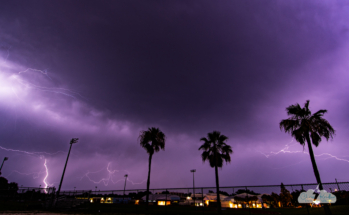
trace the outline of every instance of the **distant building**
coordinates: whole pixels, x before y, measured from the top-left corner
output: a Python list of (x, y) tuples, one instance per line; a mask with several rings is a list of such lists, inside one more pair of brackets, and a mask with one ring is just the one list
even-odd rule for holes
[[(149, 200), (148, 200), (150, 203), (162, 206), (174, 204), (178, 204), (180, 200), (180, 197), (176, 195), (168, 194), (149, 194)], [(144, 201), (146, 201), (146, 196), (143, 196), (142, 199)]]
[(131, 200), (131, 198), (127, 198), (119, 197), (118, 198), (112, 197), (93, 197), (89, 199), (90, 201), (90, 203), (129, 203)]
[[(194, 197), (194, 194), (191, 194), (191, 196), (187, 196), (185, 200), (180, 202), (180, 205), (189, 205), (202, 206), (207, 205), (205, 206), (210, 206), (210, 202), (211, 202), (211, 206), (214, 205), (217, 200), (217, 194), (213, 193), (204, 194), (198, 193), (196, 193)], [(221, 201), (228, 196), (221, 194), (220, 193), (220, 197)]]
[(257, 195), (250, 194), (246, 193), (242, 193), (234, 196), (230, 196), (225, 198), (222, 202), (222, 207), (237, 208), (269, 208), (269, 206), (268, 204), (263, 202), (262, 198), (263, 194)]

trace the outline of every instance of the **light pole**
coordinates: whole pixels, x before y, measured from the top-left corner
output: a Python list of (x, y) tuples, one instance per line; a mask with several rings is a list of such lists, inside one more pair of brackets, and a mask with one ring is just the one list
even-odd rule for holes
[(8, 157), (4, 157), (4, 159), (0, 168), (0, 174), (1, 176), (1, 172), (3, 165), (6, 160), (8, 160)]
[(59, 195), (61, 188), (65, 172), (69, 157), (71, 150), (73, 144), (78, 142), (79, 139), (77, 138), (72, 138), (70, 142), (70, 146), (66, 161), (64, 169), (62, 175), (60, 182), (58, 191), (57, 192), (57, 197), (58, 199)]
[(194, 178), (194, 174), (196, 171), (196, 169), (191, 170), (189, 171), (193, 173), (193, 193), (194, 205), (195, 207), (195, 185)]
[(125, 179), (124, 189), (123, 200), (124, 202), (125, 191), (127, 178), (129, 176), (127, 175), (128, 174), (124, 175)]

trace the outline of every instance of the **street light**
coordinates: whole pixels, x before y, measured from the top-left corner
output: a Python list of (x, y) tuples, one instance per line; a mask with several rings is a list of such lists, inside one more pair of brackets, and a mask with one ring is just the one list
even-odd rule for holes
[(125, 191), (127, 178), (129, 176), (127, 175), (128, 174), (124, 175), (125, 179), (124, 189), (123, 200), (124, 202)]
[(73, 144), (78, 142), (79, 139), (77, 138), (72, 138), (70, 142), (70, 146), (66, 161), (64, 169), (62, 175), (58, 191), (57, 192), (57, 197), (58, 199), (59, 195), (61, 188), (65, 172), (69, 157), (71, 150)]
[(1, 172), (3, 165), (6, 160), (8, 160), (8, 157), (4, 157), (4, 159), (0, 168), (0, 174), (1, 176)]
[(191, 170), (189, 171), (193, 173), (193, 193), (194, 205), (195, 207), (195, 185), (194, 178), (194, 174), (196, 171), (196, 169)]

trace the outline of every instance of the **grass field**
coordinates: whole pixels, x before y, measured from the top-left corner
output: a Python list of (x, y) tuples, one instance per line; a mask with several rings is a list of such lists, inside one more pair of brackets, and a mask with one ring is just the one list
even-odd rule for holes
[[(171, 215), (204, 215), (217, 214), (216, 208), (198, 208), (186, 206), (149, 206), (148, 214), (145, 205), (133, 205), (111, 204), (87, 204), (83, 207), (75, 209), (64, 210), (60, 209), (51, 209), (47, 210), (39, 208), (38, 204), (29, 205), (28, 203), (0, 203), (0, 214), (28, 214), (26, 215), (34, 214), (84, 214), (118, 214), (116, 215), (127, 214), (129, 215), (134, 214)], [(226, 209), (222, 211), (222, 214), (242, 215), (255, 214), (272, 214), (295, 215), (304, 215), (313, 214), (320, 215), (325, 214), (323, 208), (309, 208), (309, 214), (306, 208), (276, 208), (272, 209)], [(349, 210), (349, 205), (343, 205), (341, 206), (331, 206), (332, 215), (347, 215)]]

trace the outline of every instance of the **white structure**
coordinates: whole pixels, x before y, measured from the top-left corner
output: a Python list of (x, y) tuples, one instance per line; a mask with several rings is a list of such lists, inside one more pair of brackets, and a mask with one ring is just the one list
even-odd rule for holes
[[(179, 203), (180, 199), (180, 197), (176, 195), (166, 194), (149, 194), (149, 200), (147, 201), (154, 203), (158, 205), (167, 205)], [(146, 196), (143, 196), (142, 198), (145, 202), (146, 200)]]

